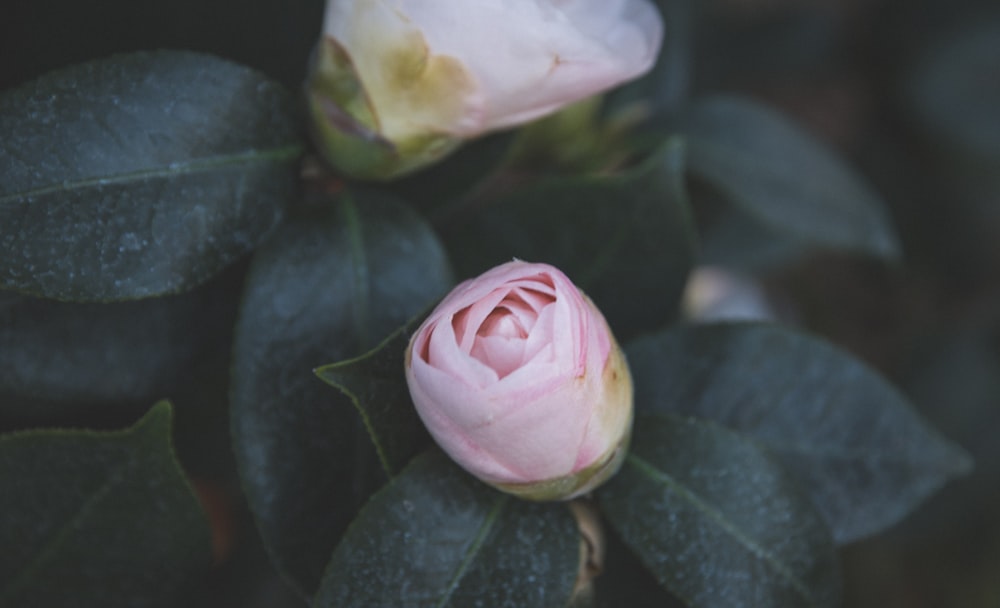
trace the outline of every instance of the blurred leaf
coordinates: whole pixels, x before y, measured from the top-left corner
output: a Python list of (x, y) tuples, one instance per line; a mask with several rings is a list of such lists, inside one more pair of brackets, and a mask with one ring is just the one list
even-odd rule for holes
[(457, 467), (440, 452), (436, 451), (420, 456), (366, 505), (333, 553), (313, 608), (369, 607), (420, 608), (466, 608), (472, 606), (544, 608), (567, 605), (577, 574), (582, 543), (574, 520), (565, 504), (543, 504), (517, 500), (492, 490)]
[(133, 420), (158, 399), (169, 396), (181, 411), (181, 393), (196, 393), (192, 379), (208, 367), (207, 360), (228, 357), (234, 315), (241, 269), (236, 267), (195, 290), (178, 295), (134, 301), (107, 303), (70, 303), (25, 296), (11, 292), (0, 292), (0, 420), (21, 426), (103, 425), (105, 413), (116, 428)]
[(830, 526), (837, 543), (847, 543), (875, 533), (899, 521), (947, 481), (970, 470), (968, 455), (927, 425), (893, 387), (858, 360), (821, 341), (778, 326), (736, 323), (678, 328), (637, 340), (626, 348), (635, 384), (637, 409), (707, 418), (747, 435), (768, 448), (803, 485)]
[(840, 587), (837, 556), (825, 524), (790, 476), (749, 440), (710, 422), (669, 416), (648, 416), (637, 420), (633, 448), (621, 472), (597, 493), (612, 525), (662, 584), (694, 608), (782, 606), (839, 607)]
[(263, 538), (277, 566), (305, 596), (313, 593), (338, 538), (365, 499), (384, 481), (374, 449), (349, 399), (324, 385), (311, 371), (320, 364), (357, 356), (374, 345), (443, 294), (452, 282), (443, 249), (427, 225), (407, 206), (368, 192), (349, 192), (327, 207), (310, 209), (286, 223), (255, 255), (248, 278), (234, 346), (231, 398), (232, 440), (245, 492)]
[(674, 111), (687, 101), (691, 88), (693, 61), (694, 15), (696, 4), (691, 0), (658, 0), (657, 5), (664, 18), (664, 39), (654, 70), (647, 76), (652, 82), (652, 102), (657, 111)]
[(692, 89), (694, 21), (696, 3), (692, 0), (657, 0), (656, 5), (663, 19), (664, 29), (663, 39), (655, 64), (647, 74), (608, 93), (608, 106), (612, 115), (620, 111), (627, 111), (628, 106), (646, 106), (642, 109), (657, 115), (670, 116), (686, 103)]
[(698, 10), (697, 29), (693, 35), (696, 42), (694, 71), (697, 75), (698, 90), (706, 91), (733, 90), (769, 90), (773, 87), (803, 87), (812, 87), (817, 82), (843, 74), (843, 51), (845, 31), (842, 15), (821, 3), (796, 3), (779, 6), (748, 5), (721, 10)]
[(925, 336), (925, 343), (915, 347), (909, 361), (911, 366), (902, 381), (907, 393), (924, 416), (949, 437), (953, 438), (969, 451), (975, 463), (975, 468), (968, 477), (949, 485), (948, 489), (922, 507), (894, 532), (929, 543), (956, 535), (956, 521), (966, 530), (981, 530), (982, 524), (993, 525), (1000, 502), (1000, 443), (995, 439), (1000, 423), (1000, 344), (988, 328), (978, 323), (971, 323), (960, 328), (951, 327), (944, 335)]
[(352, 401), (362, 418), (377, 452), (385, 473), (390, 476), (397, 474), (419, 451), (428, 445), (430, 438), (413, 405), (404, 375), (405, 353), (412, 333), (417, 327), (422, 317), (418, 317), (400, 328), (376, 348), (359, 357), (323, 366), (315, 370), (318, 377), (339, 390)]
[(208, 524), (194, 495), (170, 448), (171, 406), (161, 401), (131, 429), (115, 432), (53, 430), (20, 432), (0, 436), (0, 508), (5, 520), (0, 532), (0, 606), (43, 607), (172, 606), (171, 597), (208, 568), (211, 560)]
[(447, 227), (446, 242), (461, 276), (473, 276), (513, 258), (550, 263), (562, 270), (595, 301), (621, 340), (642, 330), (663, 325), (674, 317), (694, 256), (695, 239), (683, 184), (684, 143), (674, 138), (641, 165), (620, 175), (548, 179), (514, 192), (467, 220)]
[(732, 97), (714, 97), (696, 103), (685, 117), (684, 131), (688, 138), (688, 167), (692, 174), (704, 179), (752, 217), (776, 231), (817, 246), (861, 252), (892, 260), (900, 255), (895, 233), (881, 199), (860, 176), (829, 150), (780, 114), (748, 100)]
[(253, 248), (279, 223), (295, 184), (295, 163), (301, 149), (290, 96), (278, 85), (251, 70), (211, 56), (176, 51), (122, 55), (57, 71), (0, 96), (0, 287), (56, 299), (86, 301), (134, 299), (182, 291), (198, 285)]
[[(734, 206), (723, 206), (717, 210), (710, 224), (706, 225), (701, 232), (698, 265), (719, 266), (729, 269), (751, 273), (766, 273), (771, 270), (786, 268), (791, 264), (801, 261), (810, 251), (808, 245), (755, 220), (753, 216)], [(709, 201), (698, 197), (699, 193), (693, 192), (692, 198), (700, 204)]]
[(455, 153), (428, 168), (389, 183), (387, 187), (411, 203), (416, 205), (426, 212), (432, 212), (455, 202), (474, 189), (477, 184), (490, 176), (504, 161), (515, 138), (517, 131), (507, 131), (494, 134), (466, 143)]
[(979, 19), (958, 29), (942, 43), (930, 47), (909, 77), (906, 91), (911, 108), (931, 134), (950, 144), (949, 152), (958, 150), (971, 157), (991, 163), (994, 172), (1000, 160), (1000, 49), (1000, 17), (994, 15), (992, 19)]

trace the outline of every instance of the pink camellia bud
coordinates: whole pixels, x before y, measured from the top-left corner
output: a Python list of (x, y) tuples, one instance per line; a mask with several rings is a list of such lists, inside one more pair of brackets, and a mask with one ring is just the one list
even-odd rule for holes
[(505, 492), (536, 500), (568, 499), (590, 491), (615, 473), (623, 461), (632, 424), (632, 383), (627, 364), (604, 318), (590, 300), (559, 270), (549, 265), (512, 261), (459, 285), (440, 303), (414, 334), (406, 354), (406, 377), (416, 409), (435, 440), (457, 463), (485, 482)]

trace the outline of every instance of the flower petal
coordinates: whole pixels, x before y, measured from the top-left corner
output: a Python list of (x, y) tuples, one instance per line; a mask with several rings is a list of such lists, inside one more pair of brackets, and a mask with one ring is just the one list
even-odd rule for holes
[(482, 362), (496, 372), (499, 381), (523, 365), (525, 353), (525, 340), (518, 338), (512, 338), (504, 336), (480, 336), (476, 341), (471, 353), (473, 357)]
[(474, 2), (427, 2), (423, 0), (396, 0), (393, 5), (421, 28), (434, 52), (460, 58), (484, 92), (484, 115), (478, 131), (495, 129), (528, 121), (641, 74), (653, 65), (662, 37), (662, 19), (648, 0), (628, 0), (606, 7), (594, 0), (529, 1), (481, 0)]

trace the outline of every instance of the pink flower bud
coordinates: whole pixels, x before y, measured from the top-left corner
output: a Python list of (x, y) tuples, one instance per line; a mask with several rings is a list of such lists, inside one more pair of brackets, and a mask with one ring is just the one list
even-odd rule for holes
[(413, 336), (406, 355), (406, 378), (417, 411), (437, 443), (468, 472), (503, 491), (534, 500), (567, 499), (588, 492), (615, 473), (623, 460), (632, 424), (632, 384), (627, 364), (604, 318), (590, 300), (559, 270), (549, 265), (512, 261), (458, 286), (438, 305)]

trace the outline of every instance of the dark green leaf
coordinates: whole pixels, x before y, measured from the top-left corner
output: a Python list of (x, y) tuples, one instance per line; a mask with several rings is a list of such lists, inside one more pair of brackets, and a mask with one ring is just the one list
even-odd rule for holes
[(861, 252), (889, 259), (899, 257), (898, 244), (883, 202), (864, 180), (833, 153), (778, 113), (745, 99), (716, 96), (696, 103), (684, 119), (684, 131), (688, 138), (688, 167), (692, 174), (704, 179), (752, 217), (772, 229), (801, 241), (819, 246)]
[(942, 437), (913, 411), (903, 396), (864, 364), (824, 342), (778, 326), (740, 323), (683, 327), (635, 341), (626, 348), (634, 380), (637, 409), (693, 416), (713, 420), (760, 441), (800, 480), (826, 519), (837, 542), (845, 543), (873, 534), (897, 522), (948, 480), (969, 470), (970, 462), (965, 452)]
[(683, 186), (684, 144), (675, 138), (641, 165), (621, 175), (548, 179), (505, 197), (474, 217), (448, 227), (447, 244), (461, 276), (472, 276), (515, 257), (532, 262), (547, 262), (561, 269), (596, 302), (621, 340), (645, 329), (661, 326), (674, 316), (694, 257), (694, 236)]
[(171, 406), (162, 401), (133, 427), (125, 431), (100, 433), (89, 431), (32, 431), (0, 435), (0, 507), (4, 520), (0, 530), (0, 605), (20, 608), (65, 606), (104, 608), (108, 606), (172, 606), (171, 598), (209, 566), (211, 558), (207, 521), (170, 448)]
[(550, 608), (567, 605), (575, 582), (580, 558), (580, 538), (574, 519), (565, 505), (533, 503), (518, 500), (492, 490), (458, 468), (437, 450), (419, 457), (364, 507), (332, 555), (313, 608), (382, 608), (467, 608), (474, 605), (495, 608)]
[(312, 595), (337, 540), (366, 497), (384, 481), (373, 446), (350, 400), (322, 383), (311, 371), (320, 364), (352, 358), (366, 351), (442, 295), (452, 282), (443, 249), (427, 225), (407, 206), (366, 192), (349, 192), (327, 207), (311, 209), (285, 224), (256, 254), (250, 270), (234, 345), (231, 404), (233, 443), (245, 491), (262, 536), (277, 565), (305, 595)]
[(956, 535), (956, 522), (961, 521), (962, 529), (974, 531), (996, 516), (998, 501), (997, 482), (1000, 478), (1000, 444), (997, 440), (996, 429), (1000, 429), (1000, 345), (997, 334), (975, 322), (956, 331), (953, 327), (943, 334), (925, 337), (926, 342), (915, 347), (910, 360), (910, 368), (901, 381), (908, 395), (920, 411), (932, 424), (969, 451), (976, 467), (967, 477), (949, 485), (946, 491), (920, 508), (893, 532), (893, 539), (904, 536), (928, 544)]
[(426, 211), (432, 212), (448, 206), (470, 192), (481, 181), (488, 178), (502, 163), (508, 153), (517, 131), (496, 133), (463, 145), (461, 149), (439, 163), (390, 183), (386, 186), (411, 203)]
[[(809, 244), (799, 241), (756, 220), (753, 216), (734, 206), (719, 206), (710, 223), (705, 226), (701, 234), (698, 265), (718, 266), (743, 272), (765, 274), (770, 271), (784, 268), (805, 258), (812, 250)], [(700, 204), (709, 202), (705, 197), (699, 198), (698, 194), (712, 195), (701, 191), (691, 197)]]
[(978, 20), (954, 32), (944, 43), (932, 46), (909, 78), (907, 91), (912, 110), (932, 135), (949, 144), (948, 151), (959, 151), (975, 160), (988, 162), (994, 172), (1000, 160), (1000, 77), (1000, 19), (996, 15), (992, 19)]
[(638, 419), (632, 451), (622, 470), (597, 495), (614, 527), (661, 583), (693, 608), (785, 607), (839, 607), (840, 586), (837, 556), (823, 520), (789, 475), (751, 442), (733, 432), (706, 421), (668, 416), (650, 416)]
[(117, 56), (54, 72), (0, 96), (0, 287), (58, 299), (83, 301), (137, 299), (185, 290), (197, 285), (254, 248), (281, 219), (295, 183), (295, 159), (302, 153), (290, 97), (283, 89), (252, 70), (209, 56), (175, 50)]
[(595, 608), (688, 608), (678, 599), (669, 593), (643, 564), (641, 560), (628, 547), (611, 526), (604, 530), (606, 544), (604, 569), (595, 580)]
[(429, 443), (429, 436), (412, 403), (404, 375), (405, 354), (411, 335), (419, 323), (419, 319), (414, 319), (398, 330), (377, 347), (360, 357), (323, 366), (315, 370), (318, 377), (343, 392), (355, 405), (373, 442), (385, 473), (391, 476), (396, 474), (422, 449)]
[(194, 392), (191, 381), (208, 367), (208, 360), (228, 357), (242, 269), (234, 268), (209, 283), (187, 293), (138, 301), (107, 303), (67, 303), (0, 291), (0, 421), (19, 426), (88, 425), (103, 424), (103, 414), (108, 414), (114, 429), (134, 420), (154, 402), (168, 395), (182, 410), (181, 392)]

